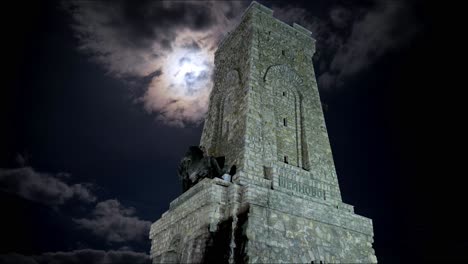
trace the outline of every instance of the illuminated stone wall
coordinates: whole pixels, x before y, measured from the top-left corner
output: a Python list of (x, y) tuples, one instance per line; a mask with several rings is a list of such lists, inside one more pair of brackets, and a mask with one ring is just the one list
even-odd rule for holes
[(318, 263), (368, 263), (377, 262), (373, 248), (372, 220), (355, 214), (353, 206), (342, 202), (338, 181), (319, 96), (312, 60), (315, 49), (315, 42), (310, 32), (298, 25), (290, 26), (274, 18), (272, 10), (253, 2), (244, 14), (240, 23), (221, 43), (215, 56), (214, 86), (200, 144), (205, 146), (211, 156), (225, 156), (225, 170), (236, 164), (237, 170), (232, 183), (206, 179), (189, 190), (172, 203), (168, 212), (151, 227), (152, 249), (151, 253), (154, 263), (175, 260), (184, 262), (215, 261), (219, 263), (253, 263), (257, 262)]
[[(341, 197), (317, 87), (312, 60), (315, 49), (315, 41), (306, 30), (297, 25), (292, 27), (274, 18), (271, 11), (259, 5), (252, 5), (237, 28), (227, 36), (218, 49), (215, 58), (214, 88), (211, 95), (209, 108), (200, 144), (206, 146), (212, 156), (226, 156), (226, 169), (235, 164), (239, 171), (237, 181), (254, 183), (263, 186), (278, 185), (279, 176), (288, 177), (297, 182), (308, 182), (318, 188), (322, 188), (326, 198), (341, 203)], [(272, 171), (267, 176), (264, 171)], [(300, 175), (296, 176), (298, 169)]]

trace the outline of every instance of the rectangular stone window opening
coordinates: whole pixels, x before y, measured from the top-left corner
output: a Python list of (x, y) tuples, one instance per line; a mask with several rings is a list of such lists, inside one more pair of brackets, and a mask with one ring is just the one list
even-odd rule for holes
[(289, 164), (288, 161), (288, 156), (284, 156), (284, 163)]
[(283, 92), (283, 96), (286, 96), (288, 94), (285, 92)]
[(285, 118), (283, 118), (283, 125), (286, 126), (287, 126), (287, 119)]

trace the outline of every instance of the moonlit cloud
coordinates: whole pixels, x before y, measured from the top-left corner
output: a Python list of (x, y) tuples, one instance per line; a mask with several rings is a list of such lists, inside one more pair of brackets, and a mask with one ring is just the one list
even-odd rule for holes
[(94, 209), (91, 218), (75, 219), (74, 221), (82, 228), (89, 230), (95, 235), (104, 239), (108, 242), (117, 242), (142, 241), (147, 238), (147, 236), (151, 222), (142, 220), (135, 216), (135, 209), (123, 206), (120, 202), (114, 199), (103, 201), (97, 204)]
[(108, 73), (119, 78), (143, 78), (151, 76), (144, 93), (136, 95), (136, 102), (142, 103), (147, 112), (156, 114), (157, 119), (174, 126), (181, 126), (200, 123), (203, 119), (207, 109), (209, 94), (213, 85), (211, 80), (214, 52), (220, 39), (234, 24), (248, 3), (240, 1), (146, 1), (139, 2), (125, 1), (118, 2), (73, 1), (65, 1), (65, 9), (72, 15), (74, 22), (72, 26), (80, 44), (79, 49), (105, 68)]
[[(104, 68), (111, 75), (123, 80), (136, 79), (143, 80), (128, 83), (144, 83), (143, 92), (135, 95), (135, 102), (142, 104), (146, 111), (167, 124), (181, 127), (190, 124), (198, 124), (202, 121), (207, 110), (209, 94), (212, 88), (213, 56), (220, 39), (235, 26), (250, 1), (125, 1), (64, 1), (64, 6), (73, 19), (72, 27), (79, 42), (79, 49)], [(411, 39), (417, 29), (417, 21), (412, 20), (412, 8), (410, 4), (399, 0), (392, 1), (374, 0), (363, 6), (331, 6), (326, 17), (317, 18), (311, 15), (310, 11), (299, 6), (291, 6), (284, 4), (272, 6), (275, 17), (290, 24), (296, 22), (311, 30), (317, 42), (317, 51), (314, 57), (320, 89), (327, 90), (343, 87), (348, 79), (364, 71), (384, 55), (406, 43)]]
[(24, 168), (8, 169), (0, 169), (0, 189), (4, 190), (4, 191), (16, 194), (25, 199), (51, 206), (56, 206), (61, 205), (73, 198), (83, 202), (89, 203), (94, 202), (96, 198), (91, 190), (91, 185), (86, 183), (70, 184), (65, 181), (66, 179), (70, 177), (69, 174), (63, 173), (54, 174), (38, 172), (30, 167), (22, 167)]
[(203, 35), (188, 31), (185, 31), (180, 33), (174, 42), (172, 51), (161, 59), (161, 65), (164, 65), (162, 70), (163, 74), (157, 78), (153, 78), (150, 83), (145, 94), (141, 99), (144, 104), (145, 108), (148, 112), (156, 111), (158, 114), (158, 119), (166, 122), (171, 125), (182, 126), (186, 123), (196, 123), (203, 119), (207, 109), (209, 94), (212, 88), (211, 76), (213, 67), (213, 51), (209, 49), (209, 46), (201, 41), (194, 42), (194, 39), (207, 39)]

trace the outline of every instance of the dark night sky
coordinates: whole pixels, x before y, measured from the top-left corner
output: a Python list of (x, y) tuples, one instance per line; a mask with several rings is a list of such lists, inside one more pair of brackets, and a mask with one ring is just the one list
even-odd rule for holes
[[(70, 260), (91, 254), (113, 256), (116, 263), (145, 263), (150, 244), (146, 234), (136, 236), (134, 232), (147, 232), (148, 222), (154, 222), (168, 207), (170, 201), (178, 196), (181, 190), (176, 173), (176, 168), (187, 147), (198, 144), (203, 123), (186, 122), (184, 127), (171, 125), (167, 118), (160, 119), (160, 106), (145, 107), (143, 102), (135, 100), (161, 72), (147, 78), (135, 75), (120, 76), (93, 58), (99, 51), (78, 49), (83, 43), (72, 26), (77, 23), (60, 1), (44, 3), (29, 3), (27, 7), (11, 3), (2, 11), (13, 15), (3, 17), (3, 34), (8, 40), (3, 42), (4, 85), (0, 94), (1, 123), (0, 152), (0, 195), (3, 211), (0, 224), (0, 254), (6, 254), (2, 260), (22, 258), (44, 263), (57, 257), (59, 250)], [(314, 16), (325, 22), (334, 9), (343, 16), (341, 22), (353, 24), (357, 27), (336, 26), (334, 33), (346, 39), (353, 35), (352, 30), (372, 27), (372, 21), (358, 28), (359, 22), (377, 1), (356, 1), (262, 2), (287, 20), (291, 15), (285, 10), (295, 10), (319, 32), (317, 47), (316, 72), (319, 77), (328, 73), (336, 79), (332, 84), (319, 82), (322, 100), (325, 105), (325, 116), (344, 202), (355, 206), (356, 213), (373, 219), (375, 232), (374, 245), (379, 263), (393, 263), (415, 261), (467, 261), (466, 217), (459, 215), (466, 205), (458, 205), (465, 200), (454, 170), (458, 158), (446, 148), (455, 143), (454, 136), (447, 131), (455, 127), (446, 112), (458, 112), (457, 104), (443, 105), (454, 96), (455, 78), (443, 79), (451, 72), (446, 61), (451, 51), (443, 45), (436, 31), (441, 24), (435, 23), (434, 8), (425, 1), (407, 1), (404, 11), (386, 21), (374, 20), (384, 26), (395, 25), (389, 36), (373, 39), (379, 32), (370, 30), (369, 43), (354, 43), (350, 48), (375, 46), (369, 60), (343, 55), (335, 66), (320, 66), (326, 62), (338, 57), (325, 38), (327, 28), (313, 23)], [(127, 4), (125, 8), (129, 26), (123, 31), (139, 41), (127, 43), (136, 50), (144, 50), (148, 39), (165, 43), (157, 36), (147, 35), (140, 24), (164, 25), (164, 19), (172, 23), (195, 23), (193, 30), (211, 30), (210, 24), (217, 21), (202, 21), (186, 19), (191, 9), (169, 13), (160, 9), (159, 20), (133, 19), (144, 4), (135, 7)], [(107, 228), (99, 229), (93, 223), (111, 223)], [(406, 37), (396, 31), (408, 29)], [(139, 231), (127, 230), (133, 223)], [(358, 69), (346, 74), (346, 70), (354, 67)], [(243, 10), (244, 5), (233, 11)]]

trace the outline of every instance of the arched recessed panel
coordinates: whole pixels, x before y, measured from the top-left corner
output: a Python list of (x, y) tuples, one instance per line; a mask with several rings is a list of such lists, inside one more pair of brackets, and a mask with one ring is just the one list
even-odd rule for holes
[(289, 67), (285, 65), (277, 65), (269, 67), (264, 77), (267, 98), (269, 96), (269, 103), (266, 104), (267, 110), (274, 112), (274, 116), (271, 127), (272, 131), (271, 134), (276, 140), (276, 150), (274, 154), (277, 161), (308, 169), (308, 152), (305, 137), (302, 103), (302, 97), (299, 91), (302, 87), (302, 81), (296, 73)]
[(229, 70), (224, 76), (221, 84), (222, 88), (219, 92), (220, 100), (217, 117), (217, 129), (216, 136), (217, 140), (215, 153), (211, 153), (211, 155), (218, 156), (225, 156), (227, 165), (232, 166), (234, 161), (230, 158), (234, 156), (232, 152), (235, 148), (232, 147), (237, 144), (238, 145), (239, 137), (241, 134), (239, 122), (239, 111), (242, 98), (240, 95), (242, 92), (240, 84), (240, 75), (238, 70)]

